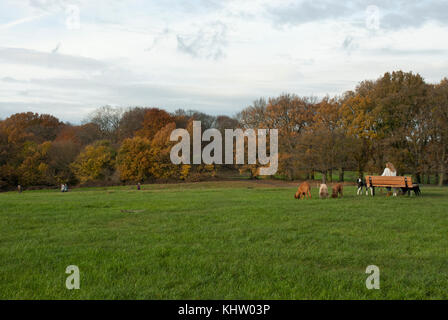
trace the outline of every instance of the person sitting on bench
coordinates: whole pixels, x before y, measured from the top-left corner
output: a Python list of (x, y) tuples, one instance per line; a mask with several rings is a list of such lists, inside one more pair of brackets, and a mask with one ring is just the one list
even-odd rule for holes
[[(396, 170), (394, 166), (391, 162), (387, 162), (386, 165), (386, 167), (383, 172), (382, 176), (396, 176)], [(388, 191), (387, 196), (390, 196), (391, 194), (391, 187), (386, 187)], [(392, 188), (394, 189), (393, 194), (393, 196), (397, 196), (397, 188)]]

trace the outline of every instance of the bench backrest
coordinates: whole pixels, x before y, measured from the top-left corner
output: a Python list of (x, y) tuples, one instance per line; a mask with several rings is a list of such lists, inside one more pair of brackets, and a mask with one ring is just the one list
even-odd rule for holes
[(408, 176), (366, 176), (366, 183), (368, 187), (398, 187), (412, 187), (412, 178)]

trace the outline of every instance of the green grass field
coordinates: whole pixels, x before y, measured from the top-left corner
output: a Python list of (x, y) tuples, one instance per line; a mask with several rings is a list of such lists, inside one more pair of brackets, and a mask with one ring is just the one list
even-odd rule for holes
[[(355, 195), (355, 187), (346, 187), (344, 199), (321, 200), (317, 198), (318, 189), (313, 188), (313, 200), (299, 201), (293, 198), (297, 184), (268, 181), (235, 181), (164, 185), (145, 185), (140, 192), (131, 187), (75, 189), (65, 194), (55, 190), (31, 191), (20, 194), (13, 192), (0, 194), (0, 299), (444, 299), (448, 298), (448, 188), (422, 187), (422, 198), (408, 197), (388, 198), (381, 194), (374, 198)], [(67, 265), (78, 265), (81, 275), (81, 289), (66, 290)], [(373, 264), (380, 268), (380, 290), (366, 290), (366, 267)]]

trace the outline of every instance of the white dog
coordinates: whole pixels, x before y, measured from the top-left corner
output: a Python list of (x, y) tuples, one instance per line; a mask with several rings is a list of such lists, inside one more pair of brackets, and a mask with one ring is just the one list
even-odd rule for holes
[(328, 188), (326, 184), (322, 184), (320, 185), (319, 194), (320, 198), (328, 198)]

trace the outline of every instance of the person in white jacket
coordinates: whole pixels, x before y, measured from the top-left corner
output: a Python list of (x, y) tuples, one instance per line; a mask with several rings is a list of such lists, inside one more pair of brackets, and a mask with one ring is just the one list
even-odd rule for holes
[[(386, 167), (383, 172), (382, 176), (396, 176), (396, 170), (393, 164), (389, 162), (387, 164), (386, 162)], [(397, 188), (394, 188), (393, 195), (393, 196), (397, 196)], [(391, 187), (387, 187), (388, 193), (388, 195), (390, 195)]]

